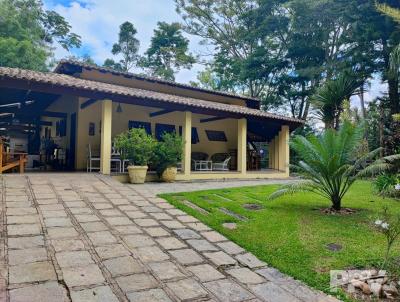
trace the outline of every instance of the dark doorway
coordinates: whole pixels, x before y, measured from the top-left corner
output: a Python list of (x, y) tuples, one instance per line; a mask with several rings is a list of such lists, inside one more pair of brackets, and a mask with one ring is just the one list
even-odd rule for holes
[(73, 170), (75, 167), (75, 158), (76, 138), (76, 126), (77, 128), (76, 121), (76, 113), (72, 113), (74, 114), (71, 114), (70, 133), (70, 137), (69, 164), (69, 169)]

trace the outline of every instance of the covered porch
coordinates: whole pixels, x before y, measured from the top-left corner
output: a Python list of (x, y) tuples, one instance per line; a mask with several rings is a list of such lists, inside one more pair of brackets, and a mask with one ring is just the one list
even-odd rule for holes
[[(78, 116), (78, 128), (102, 127), (94, 135), (87, 131), (78, 131), (78, 150), (86, 150), (89, 144), (93, 153), (100, 156), (99, 169), (102, 174), (110, 174), (123, 181), (128, 179), (121, 161), (121, 169), (113, 167), (113, 140), (116, 135), (131, 128), (143, 128), (158, 140), (163, 132), (175, 132), (180, 134), (184, 140), (183, 159), (178, 171), (177, 180), (227, 179), (240, 178), (283, 178), (289, 175), (288, 165), (289, 161), (289, 126), (264, 123), (256, 119), (242, 117), (220, 116), (199, 113), (198, 111), (161, 109), (148, 106), (140, 106), (127, 103), (115, 102), (106, 98), (86, 107), (88, 100), (81, 100), (81, 110)], [(77, 152), (78, 170), (86, 167), (87, 154)], [(156, 180), (156, 175), (152, 170), (150, 165), (147, 181)]]
[[(6, 135), (20, 128), (28, 137), (28, 163), (31, 156), (47, 157), (55, 154), (43, 154), (39, 147), (49, 142), (56, 142), (58, 154), (64, 164), (54, 166), (53, 170), (88, 170), (88, 161), (92, 157), (99, 159), (95, 165), (101, 173), (114, 176), (122, 181), (127, 178), (124, 172), (124, 164), (113, 148), (113, 140), (116, 135), (131, 128), (141, 127), (158, 139), (162, 133), (174, 131), (180, 134), (184, 139), (183, 159), (180, 165), (177, 180), (233, 179), (284, 178), (289, 176), (289, 134), (303, 122), (301, 121), (272, 114), (248, 107), (204, 100), (147, 90), (81, 79), (66, 75), (5, 68), (0, 68), (0, 101), (2, 105), (0, 119), (1, 125), (0, 134)], [(156, 180), (156, 174), (150, 171), (147, 181)], [(11, 102), (20, 104), (16, 107), (7, 106)], [(119, 159), (120, 168), (115, 166)]]

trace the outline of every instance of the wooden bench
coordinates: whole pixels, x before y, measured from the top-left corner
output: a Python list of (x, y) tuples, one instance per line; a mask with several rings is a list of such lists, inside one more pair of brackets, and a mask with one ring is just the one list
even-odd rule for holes
[(25, 167), (25, 165), (27, 161), (27, 154), (25, 153), (13, 153), (4, 151), (4, 147), (2, 143), (0, 143), (0, 164), (1, 162), (0, 169), (0, 174), (8, 170), (13, 169), (18, 167), (19, 171), (19, 173), (24, 173)]

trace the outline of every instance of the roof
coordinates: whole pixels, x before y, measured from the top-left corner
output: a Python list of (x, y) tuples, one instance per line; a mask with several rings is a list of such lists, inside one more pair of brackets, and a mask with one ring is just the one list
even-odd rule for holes
[(68, 75), (49, 72), (41, 72), (15, 68), (0, 67), (0, 86), (11, 85), (7, 84), (6, 80), (19, 84), (24, 83), (30, 87), (36, 84), (41, 87), (40, 89), (44, 90), (44, 86), (52, 89), (63, 88), (63, 93), (72, 93), (76, 94), (84, 92), (87, 97), (99, 96), (99, 92), (105, 98), (109, 98), (117, 100), (117, 97), (127, 99), (134, 99), (136, 104), (144, 106), (150, 106), (148, 101), (156, 101), (161, 104), (166, 105), (179, 105), (179, 107), (187, 107), (222, 113), (246, 117), (251, 117), (281, 121), (285, 121), (294, 124), (304, 124), (303, 120), (292, 118), (242, 106), (220, 103), (193, 98), (180, 96), (140, 89), (78, 78)]
[(120, 71), (111, 68), (90, 64), (75, 60), (67, 59), (62, 59), (57, 65), (53, 71), (57, 73), (62, 73), (62, 67), (68, 64), (85, 68), (91, 70), (97, 70), (101, 72), (106, 72), (111, 73), (116, 75), (120, 75), (140, 80), (172, 86), (187, 89), (213, 94), (217, 95), (230, 97), (245, 100), (261, 102), (258, 98), (251, 97), (222, 91), (213, 90), (204, 88), (196, 87), (186, 84), (176, 82), (155, 77), (147, 76), (128, 72)]

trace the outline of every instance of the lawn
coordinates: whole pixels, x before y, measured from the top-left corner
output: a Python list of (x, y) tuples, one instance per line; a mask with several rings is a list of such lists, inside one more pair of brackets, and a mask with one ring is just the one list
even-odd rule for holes
[[(330, 206), (329, 202), (318, 196), (310, 193), (299, 193), (292, 196), (284, 196), (272, 201), (267, 201), (267, 196), (278, 187), (274, 185), (238, 188), (169, 194), (161, 195), (177, 207), (192, 215), (246, 249), (252, 252), (270, 265), (289, 275), (301, 280), (313, 287), (328, 292), (329, 282), (329, 273), (331, 269), (364, 268), (378, 263), (384, 254), (385, 246), (385, 238), (371, 227), (371, 223), (381, 211), (384, 205), (389, 206), (392, 212), (400, 213), (400, 202), (388, 198), (384, 199), (372, 194), (371, 183), (367, 181), (358, 181), (353, 186), (343, 200), (343, 206), (358, 210), (355, 214), (339, 216), (328, 215), (321, 213), (318, 209)], [(180, 203), (184, 199), (188, 200), (210, 212), (210, 215), (204, 215)], [(219, 211), (219, 207), (223, 207), (248, 218), (248, 221), (239, 221)], [(245, 203), (255, 203), (261, 205), (262, 209), (257, 211), (243, 209)], [(228, 230), (221, 225), (225, 222), (236, 222), (238, 226), (236, 230)], [(343, 248), (339, 251), (331, 251), (325, 246), (330, 243), (340, 244)], [(392, 254), (400, 254), (400, 245), (398, 242)]]

